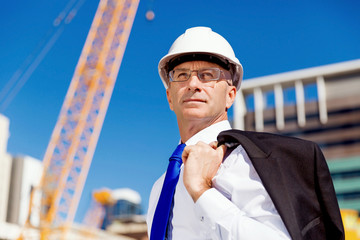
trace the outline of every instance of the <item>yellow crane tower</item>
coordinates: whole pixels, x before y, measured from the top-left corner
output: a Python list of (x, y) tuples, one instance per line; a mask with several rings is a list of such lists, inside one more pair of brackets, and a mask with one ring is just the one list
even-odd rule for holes
[[(53, 232), (60, 232), (61, 239), (66, 239), (66, 232), (72, 224), (87, 175), (109, 103), (130, 32), (137, 9), (140, 0), (100, 0), (100, 2), (76, 68), (65, 99), (43, 160), (43, 175), (40, 185), (34, 190), (32, 194), (27, 223), (19, 239), (29, 239), (26, 230), (33, 227), (31, 217), (34, 212), (40, 211), (40, 221), (39, 225), (40, 239), (52, 239)], [(35, 200), (41, 194), (40, 210)]]

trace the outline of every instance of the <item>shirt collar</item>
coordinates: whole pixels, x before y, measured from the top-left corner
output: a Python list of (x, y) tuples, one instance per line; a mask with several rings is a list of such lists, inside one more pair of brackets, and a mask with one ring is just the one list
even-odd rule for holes
[(193, 136), (187, 141), (186, 140), (186, 145), (194, 145), (200, 141), (204, 142), (208, 144), (214, 141), (217, 141), (217, 137), (220, 132), (231, 129), (231, 126), (228, 120), (224, 120), (224, 121), (219, 122), (212, 125), (204, 129), (197, 133)]

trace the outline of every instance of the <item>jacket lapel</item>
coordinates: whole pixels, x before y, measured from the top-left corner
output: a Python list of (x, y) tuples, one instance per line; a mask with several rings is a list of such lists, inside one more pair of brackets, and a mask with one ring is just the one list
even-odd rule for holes
[(284, 177), (282, 168), (277, 158), (272, 158), (270, 147), (261, 145), (261, 141), (256, 141), (254, 138), (250, 139), (248, 135), (252, 133), (238, 130), (228, 130), (219, 134), (218, 139), (219, 144), (224, 144), (230, 147), (232, 147), (237, 144), (241, 144), (249, 156), (264, 186), (272, 200), (279, 214), (293, 239), (297, 239), (301, 235), (297, 227), (296, 216), (295, 218), (293, 207), (289, 195), (289, 191), (286, 185), (286, 178)]

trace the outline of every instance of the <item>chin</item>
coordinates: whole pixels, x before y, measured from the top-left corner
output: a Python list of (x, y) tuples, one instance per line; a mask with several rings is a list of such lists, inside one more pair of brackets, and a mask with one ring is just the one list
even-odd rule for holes
[(196, 111), (187, 111), (183, 113), (184, 118), (190, 120), (203, 119), (208, 117), (204, 112)]

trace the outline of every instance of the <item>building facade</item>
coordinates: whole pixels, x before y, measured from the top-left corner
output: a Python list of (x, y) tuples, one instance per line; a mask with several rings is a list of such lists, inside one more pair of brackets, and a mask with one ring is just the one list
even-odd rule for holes
[(0, 222), (5, 222), (7, 215), (8, 197), (10, 181), (11, 163), (11, 156), (7, 152), (7, 144), (9, 136), (9, 119), (4, 116), (0, 114)]
[[(17, 156), (12, 159), (11, 177), (10, 186), (8, 207), (7, 216), (7, 222), (23, 226), (28, 218), (29, 208), (30, 199), (32, 190), (39, 185), (41, 179), (43, 167), (41, 161), (28, 156)], [(38, 226), (40, 219), (39, 220), (40, 213), (32, 210), (31, 222), (34, 226)], [(34, 196), (34, 201), (38, 202), (38, 206), (40, 207), (40, 197)]]
[(345, 62), (273, 75), (245, 80), (237, 97), (234, 108), (234, 128), (251, 131), (261, 131), (296, 137), (316, 142), (321, 148), (327, 161), (332, 177), (340, 208), (360, 211), (360, 60)]

